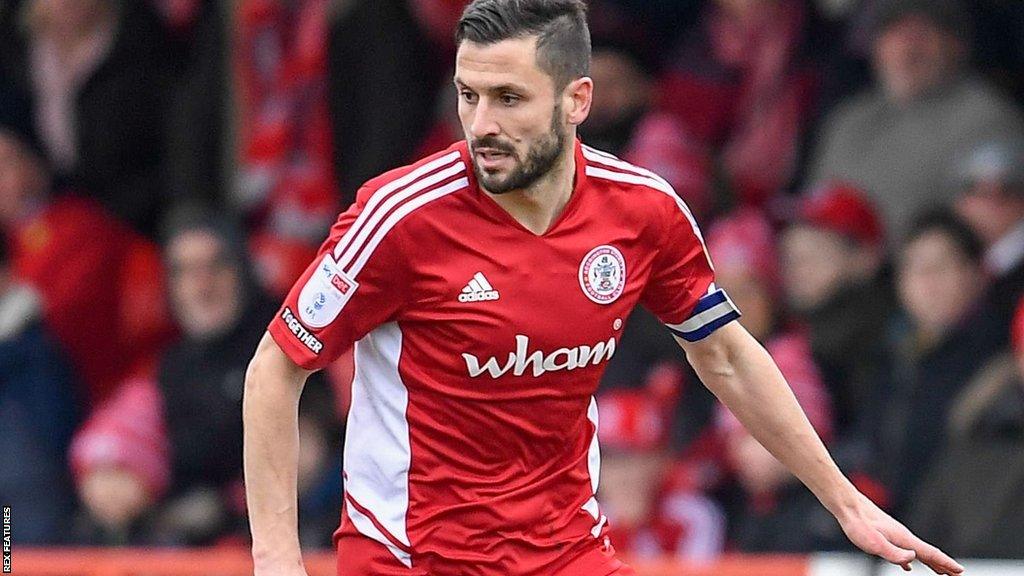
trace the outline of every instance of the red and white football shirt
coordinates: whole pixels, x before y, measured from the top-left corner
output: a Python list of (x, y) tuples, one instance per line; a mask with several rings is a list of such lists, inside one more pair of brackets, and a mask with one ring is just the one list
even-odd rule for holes
[(595, 499), (600, 462), (594, 394), (605, 366), (618, 346), (626, 319), (636, 304), (643, 303), (680, 337), (696, 341), (739, 315), (732, 303), (713, 283), (713, 273), (700, 233), (686, 206), (661, 177), (576, 142), (575, 188), (562, 214), (546, 233), (537, 236), (521, 225), (476, 185), (466, 142), (370, 181), (358, 192), (356, 204), (340, 216), (318, 256), (295, 285), (268, 331), (297, 365), (320, 369), (354, 343), (356, 368), (345, 445), (346, 513), (355, 531), (386, 546), (400, 563), (434, 575), (487, 575), (554, 574), (603, 546), (607, 523)]

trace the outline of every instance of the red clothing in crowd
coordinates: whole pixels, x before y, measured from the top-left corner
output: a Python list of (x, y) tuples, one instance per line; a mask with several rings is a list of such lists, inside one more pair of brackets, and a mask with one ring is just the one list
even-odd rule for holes
[(273, 0), (249, 0), (240, 4), (238, 12), (236, 75), (240, 112), (240, 166), (242, 177), (242, 202), (256, 224), (251, 240), (254, 257), (264, 285), (276, 296), (283, 296), (311, 258), (338, 211), (339, 198), (333, 164), (333, 151), (327, 97), (327, 0), (306, 0), (284, 3)]
[(166, 303), (160, 254), (155, 245), (132, 231), (91, 200), (73, 197), (60, 197), (48, 202), (36, 213), (8, 231), (14, 274), (34, 286), (43, 298), (45, 321), (63, 346), (92, 402), (99, 402), (124, 378), (147, 363), (172, 330)]
[(673, 465), (666, 473), (651, 509), (651, 515), (642, 525), (630, 526), (613, 520), (610, 524), (609, 536), (616, 549), (632, 558), (658, 558), (667, 556), (694, 562), (710, 561), (718, 557), (726, 546), (727, 519), (721, 505), (702, 491), (716, 480), (717, 470), (711, 467), (701, 467), (689, 462), (680, 462)]
[(813, 102), (817, 79), (813, 70), (800, 64), (798, 51), (802, 38), (805, 17), (804, 8), (794, 0), (784, 0), (765, 5), (747, 19), (734, 16), (728, 9), (718, 5), (712, 5), (702, 27), (678, 57), (679, 64), (662, 79), (660, 90), (663, 107), (678, 116), (689, 131), (708, 143), (719, 147), (724, 174), (741, 202), (759, 206), (792, 180), (799, 157), (800, 134)]
[(661, 112), (648, 112), (638, 123), (629, 142), (622, 153), (622, 158), (631, 163), (645, 167), (658, 174), (670, 184), (698, 218), (710, 213), (713, 208), (712, 176), (713, 172), (712, 160), (705, 146), (696, 140), (673, 115)]

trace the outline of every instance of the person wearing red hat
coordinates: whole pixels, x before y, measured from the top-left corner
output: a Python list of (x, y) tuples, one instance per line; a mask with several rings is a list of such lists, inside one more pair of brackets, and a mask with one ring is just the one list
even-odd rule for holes
[(796, 216), (781, 236), (781, 279), (784, 296), (796, 320), (805, 325), (813, 354), (835, 403), (837, 435), (842, 437), (852, 428), (883, 368), (886, 354), (882, 340), (885, 320), (892, 312), (892, 297), (877, 278), (884, 254), (884, 235), (881, 220), (863, 192), (851, 185), (840, 182), (830, 182), (810, 191), (798, 207)]
[(1024, 299), (1019, 299), (1010, 331), (1012, 346), (991, 360), (954, 400), (946, 423), (949, 437), (932, 471), (925, 480), (909, 519), (910, 523), (936, 542), (957, 552), (974, 557), (1024, 558), (1024, 541), (1019, 537), (1024, 531), (1024, 503), (1020, 497), (1024, 479), (1024, 403)]
[(85, 515), (78, 523), (78, 542), (94, 544), (118, 544), (135, 543), (143, 529), (152, 506), (163, 494), (170, 483), (170, 450), (162, 415), (162, 402), (156, 383), (147, 379), (136, 379), (124, 383), (110, 400), (96, 410), (76, 433), (70, 452), (70, 464)]

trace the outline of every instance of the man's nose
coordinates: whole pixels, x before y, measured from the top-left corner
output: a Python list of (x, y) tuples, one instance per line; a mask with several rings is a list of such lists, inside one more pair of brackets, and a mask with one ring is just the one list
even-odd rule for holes
[(474, 109), (470, 130), (471, 134), (475, 139), (487, 136), (493, 136), (499, 134), (501, 130), (489, 106), (481, 101)]

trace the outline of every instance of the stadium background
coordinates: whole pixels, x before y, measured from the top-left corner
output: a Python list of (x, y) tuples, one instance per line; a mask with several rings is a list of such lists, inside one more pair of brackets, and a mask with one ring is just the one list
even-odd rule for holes
[[(0, 448), (0, 504), (11, 507), (15, 573), (80, 574), (243, 574), (246, 569), (240, 403), (245, 365), (273, 310), (361, 182), (459, 138), (451, 76), (453, 26), (463, 3), (456, 0), (7, 0), (0, 2)], [(812, 421), (857, 486), (920, 533), (959, 557), (1004, 559), (968, 567), (973, 574), (1021, 573), (1024, 556), (1024, 124), (1024, 2), (1006, 0), (597, 0), (590, 2), (596, 89), (594, 112), (581, 131), (585, 141), (664, 175), (697, 214), (723, 283), (745, 313), (743, 323), (771, 349)], [(648, 315), (637, 313), (599, 391), (604, 457), (601, 500), (612, 520), (614, 543), (647, 574), (868, 574), (830, 518), (713, 400), (688, 370), (677, 347)], [(301, 409), (300, 533), (306, 551), (328, 546), (341, 501), (340, 450), (352, 361), (345, 357), (308, 384)], [(151, 546), (181, 551), (147, 556)]]

